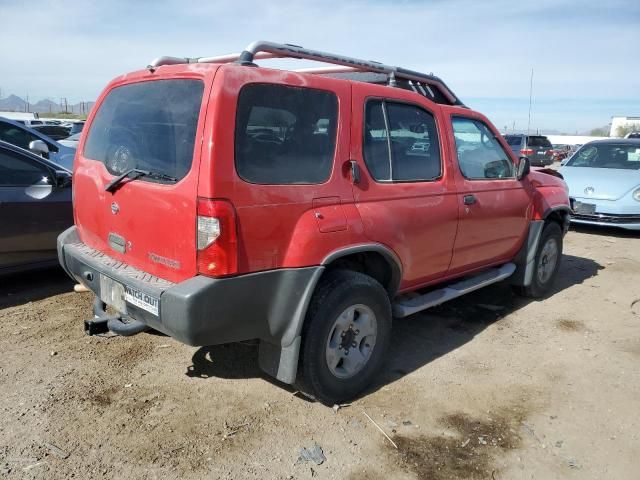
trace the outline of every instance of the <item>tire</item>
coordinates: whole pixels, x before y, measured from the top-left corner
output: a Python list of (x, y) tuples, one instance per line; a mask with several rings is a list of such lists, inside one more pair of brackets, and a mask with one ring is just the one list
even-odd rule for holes
[(343, 402), (353, 398), (370, 384), (381, 367), (390, 339), (392, 321), (391, 304), (386, 291), (379, 282), (365, 274), (348, 270), (336, 270), (325, 273), (311, 300), (304, 323), (297, 384), (300, 389), (323, 403), (330, 405)]
[[(562, 256), (563, 240), (561, 227), (555, 222), (548, 222), (543, 229), (536, 253), (534, 267), (533, 277), (530, 285), (523, 287), (517, 287), (516, 292), (523, 296), (531, 298), (542, 298), (548, 294), (554, 282), (558, 272)], [(553, 258), (553, 252), (555, 248), (555, 258)], [(554, 261), (553, 265), (550, 265), (550, 261)]]

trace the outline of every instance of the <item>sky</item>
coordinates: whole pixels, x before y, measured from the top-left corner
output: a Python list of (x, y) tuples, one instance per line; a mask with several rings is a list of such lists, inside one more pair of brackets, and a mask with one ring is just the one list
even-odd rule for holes
[[(533, 68), (531, 128), (576, 133), (608, 124), (612, 115), (640, 116), (640, 0), (589, 0), (483, 1), (461, 0), (286, 1), (252, 0), (229, 1), (155, 0), (64, 1), (56, 0), (0, 0), (0, 95), (29, 95), (32, 102), (48, 96), (55, 100), (65, 96), (70, 103), (93, 100), (114, 76), (145, 67), (155, 56), (208, 56), (239, 51), (254, 40), (272, 40), (376, 61), (439, 75), (467, 105), (484, 113), (501, 129), (527, 129), (530, 79)], [(286, 66), (272, 61), (262, 65)]]

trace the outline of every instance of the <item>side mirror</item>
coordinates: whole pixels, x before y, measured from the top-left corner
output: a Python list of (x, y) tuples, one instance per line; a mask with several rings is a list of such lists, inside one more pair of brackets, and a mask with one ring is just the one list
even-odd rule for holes
[(49, 154), (49, 149), (47, 145), (44, 141), (40, 140), (34, 140), (29, 143), (29, 150), (37, 155), (46, 156)]
[(72, 181), (72, 174), (66, 171), (61, 170), (57, 170), (55, 173), (55, 186), (59, 188), (65, 188), (71, 185)]
[(568, 158), (565, 158), (565, 159), (561, 161), (560, 166), (564, 166), (568, 161)]
[(524, 157), (522, 157), (519, 162), (517, 166), (516, 173), (517, 171), (517, 179), (520, 180), (527, 176), (530, 172), (530, 162), (528, 158)]

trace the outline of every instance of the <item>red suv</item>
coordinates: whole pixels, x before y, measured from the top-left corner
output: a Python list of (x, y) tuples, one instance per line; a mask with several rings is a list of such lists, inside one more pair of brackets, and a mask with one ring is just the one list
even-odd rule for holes
[[(329, 403), (345, 400), (366, 388), (383, 362), (394, 317), (403, 317), (506, 278), (524, 294), (537, 297), (547, 293), (557, 272), (570, 213), (567, 187), (560, 177), (529, 170), (529, 161), (517, 159), (496, 129), (484, 116), (465, 107), (440, 78), (396, 67), (271, 42), (255, 42), (240, 54), (196, 59), (161, 57), (144, 70), (118, 77), (104, 90), (90, 116), (76, 155), (73, 181), (75, 226), (64, 232), (58, 239), (59, 260), (67, 273), (96, 293), (93, 319), (84, 322), (88, 334), (108, 330), (127, 336), (152, 327), (188, 344), (203, 346), (258, 338), (260, 367), (283, 382), (297, 383), (316, 398)], [(311, 59), (333, 65), (323, 68), (289, 71), (258, 67), (253, 60), (276, 57)], [(106, 304), (117, 314), (105, 314)]]

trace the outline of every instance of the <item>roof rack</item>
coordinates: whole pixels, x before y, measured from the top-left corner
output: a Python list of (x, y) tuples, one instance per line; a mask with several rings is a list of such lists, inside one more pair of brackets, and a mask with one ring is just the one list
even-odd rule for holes
[[(426, 74), (403, 68), (341, 55), (308, 49), (293, 44), (282, 44), (266, 41), (252, 42), (243, 52), (211, 57), (189, 58), (168, 57), (164, 56), (152, 61), (148, 68), (152, 69), (159, 66), (189, 63), (230, 63), (235, 62), (242, 65), (255, 66), (254, 60), (277, 58), (293, 58), (317, 61), (334, 65), (331, 67), (301, 69), (297, 72), (327, 75), (372, 83), (378, 83), (414, 91), (438, 103), (465, 106), (441, 79), (431, 74)], [(373, 77), (369, 74), (379, 74)]]

